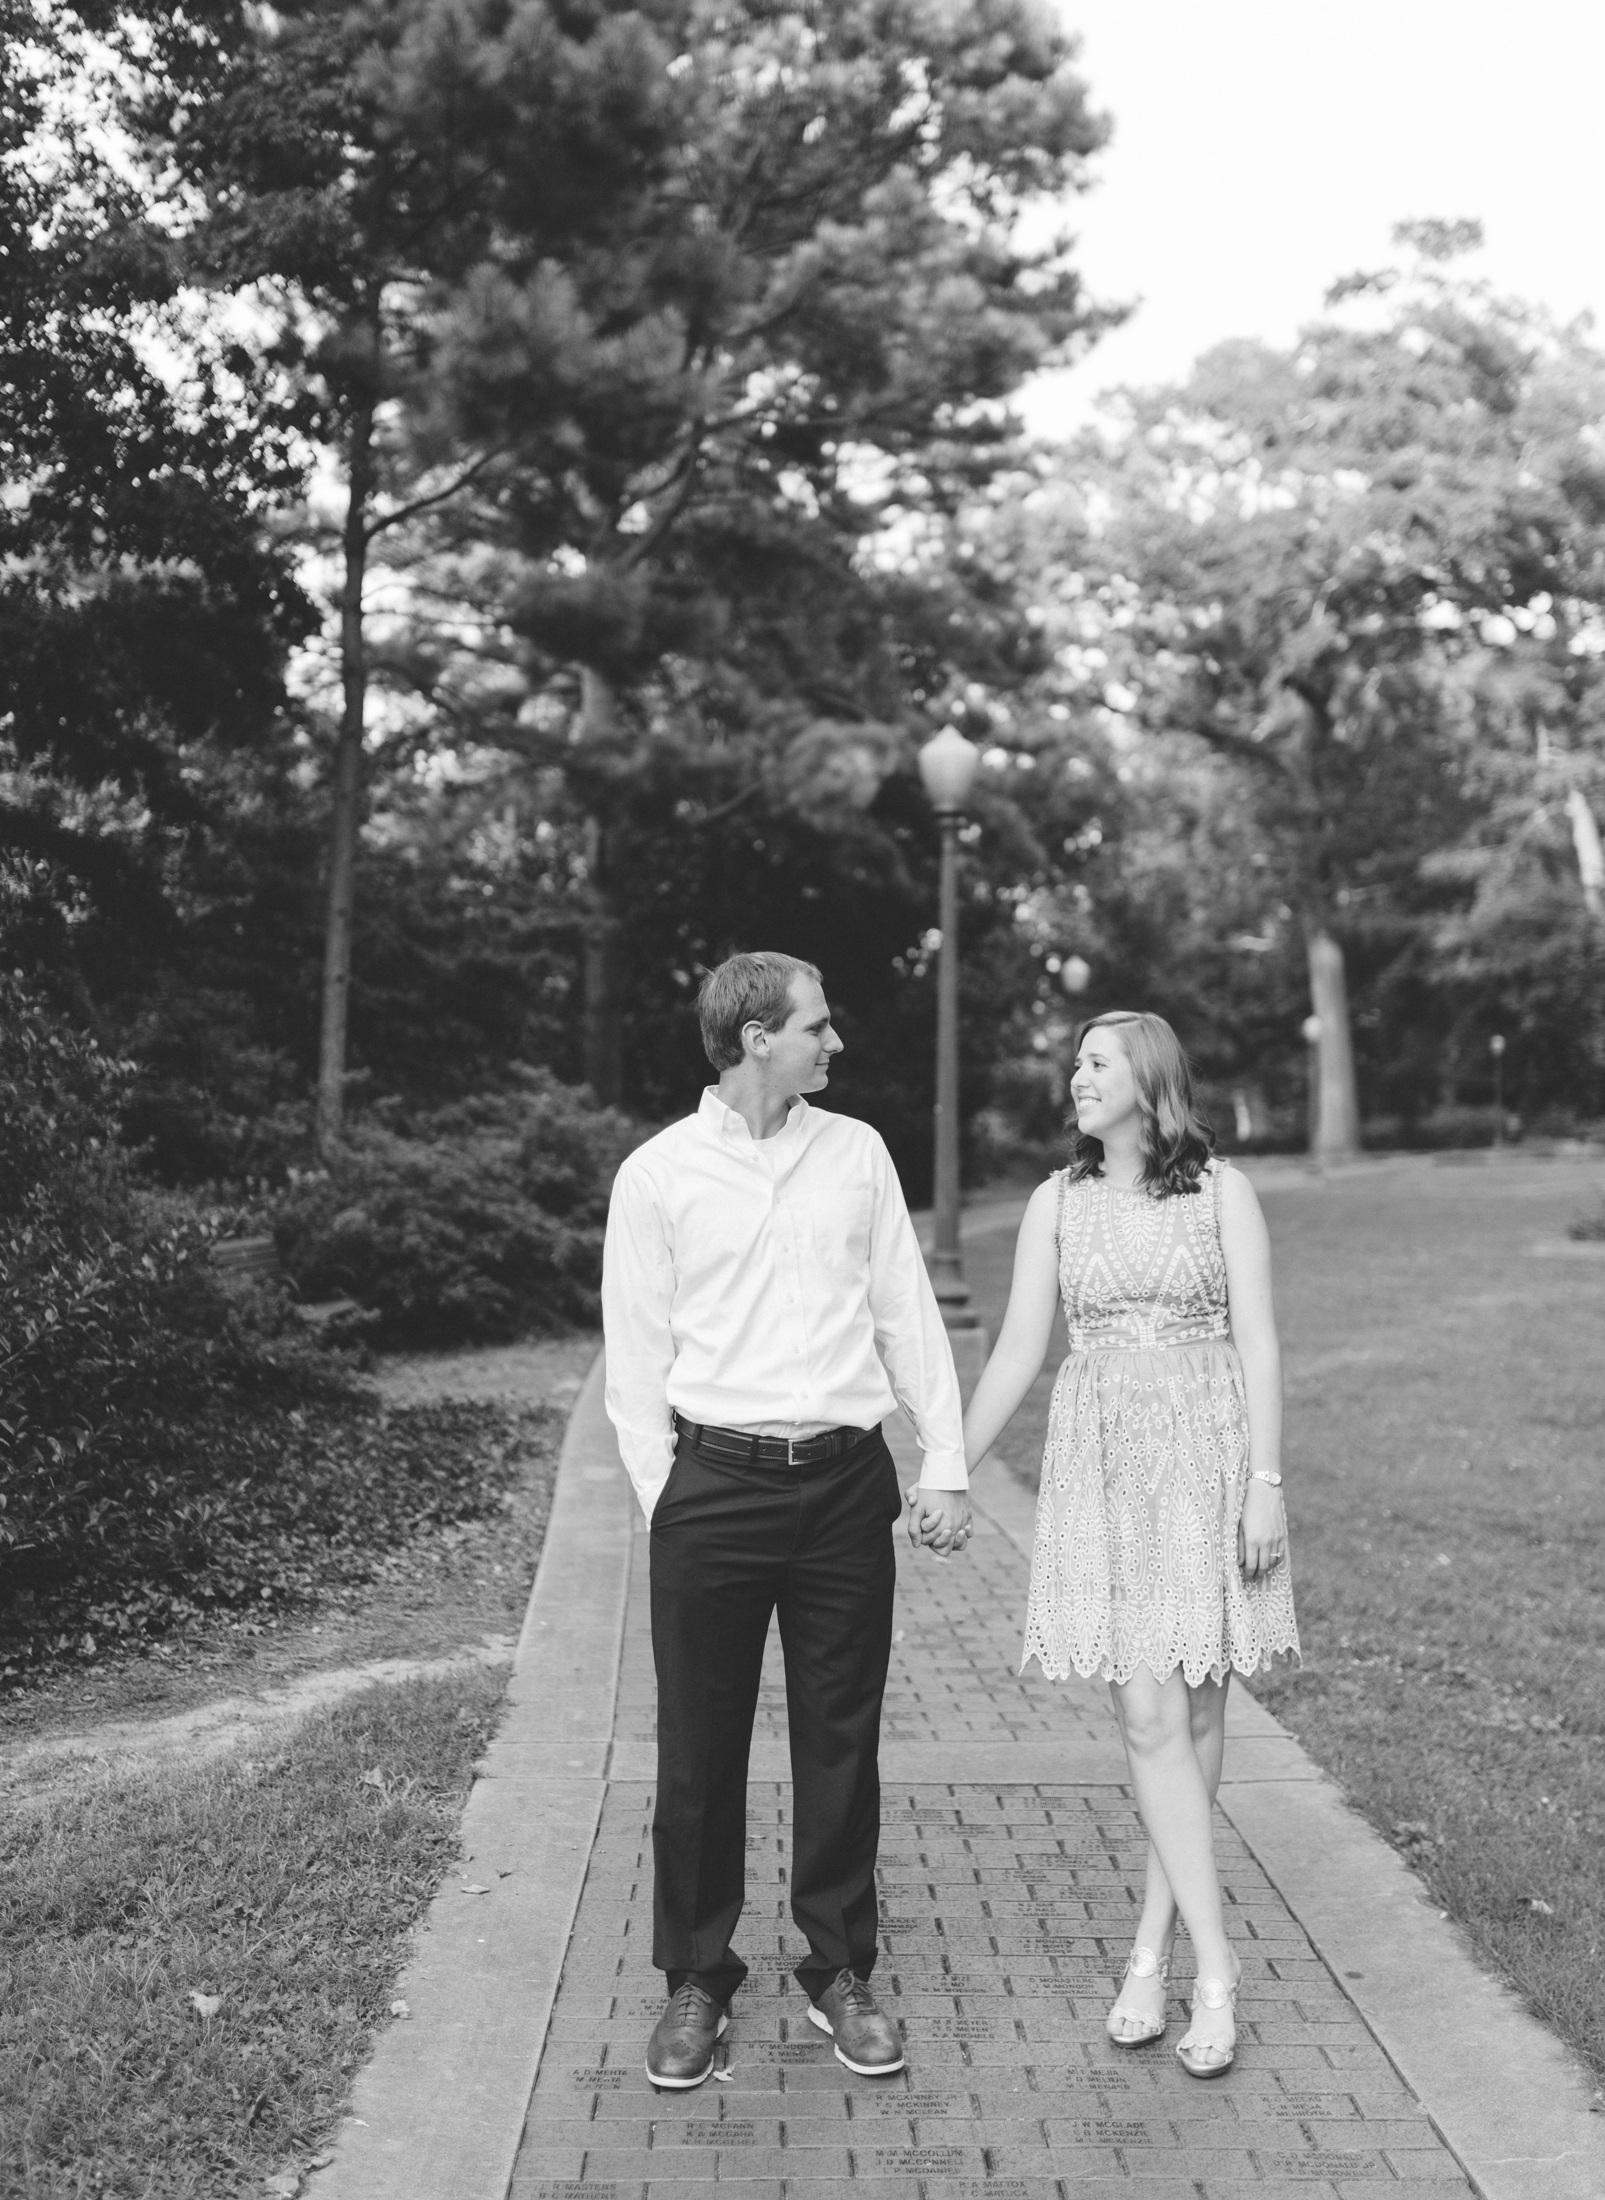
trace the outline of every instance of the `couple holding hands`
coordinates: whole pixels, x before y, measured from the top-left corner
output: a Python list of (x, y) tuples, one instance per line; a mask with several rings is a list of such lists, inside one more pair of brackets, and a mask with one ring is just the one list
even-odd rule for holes
[(795, 1972), (840, 2061), (865, 2076), (901, 2070), (904, 2044), (869, 1984), (878, 1948), (879, 1727), (892, 1638), (895, 1524), (905, 1501), (880, 1425), (899, 1404), (912, 1420), (924, 1463), (907, 1503), (910, 1539), (944, 1557), (970, 1538), (969, 1479), (1040, 1373), (1061, 1300), (1071, 1344), (1052, 1395), (1023, 1644), (1050, 1679), (1098, 1673), (1109, 1685), (1149, 1846), (1143, 1911), (1107, 2026), (1115, 2044), (1136, 2048), (1165, 2032), (1171, 1947), (1180, 1918), (1196, 1958), (1190, 2027), (1176, 2052), (1191, 2075), (1212, 2078), (1232, 2065), (1239, 1966), (1226, 1937), (1211, 1833), (1229, 1679), (1297, 1646), (1279, 1471), (1281, 1390), (1266, 1228), (1248, 1180), (1213, 1157), (1180, 1045), (1161, 1017), (1120, 1012), (1093, 1019), (1078, 1041), (1069, 1164), (1035, 1191), (1021, 1224), (1007, 1316), (965, 1415), (949, 1346), (889, 1154), (869, 1125), (809, 1106), (841, 1048), (815, 966), (778, 953), (737, 954), (708, 974), (698, 999), (704, 1047), (718, 1077), (694, 1114), (647, 1141), (622, 1164), (611, 1197), (603, 1275), (608, 1410), (650, 1530), (651, 1630), (659, 1696), (653, 1954), (669, 1993), (645, 2056), (655, 2086), (688, 2089), (705, 2081), (746, 1968), (730, 1945), (745, 1897), (746, 1775), (765, 1641), (777, 1610), (785, 1664), (793, 1795), (792, 1916), (810, 1951)]

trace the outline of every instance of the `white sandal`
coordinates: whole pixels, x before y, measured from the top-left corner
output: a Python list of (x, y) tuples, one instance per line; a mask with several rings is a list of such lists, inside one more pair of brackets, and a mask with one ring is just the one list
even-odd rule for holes
[[(1223, 2075), (1235, 2061), (1235, 2045), (1224, 2047), (1208, 2041), (1194, 2042), (1190, 2027), (1189, 2032), (1177, 2046), (1176, 2053), (1184, 2069), (1195, 2078), (1206, 2079)], [(1235, 2003), (1241, 1980), (1240, 1973), (1238, 1982), (1233, 1985), (1218, 1979), (1199, 1979), (1195, 1981), (1191, 2006), (1194, 2012), (1201, 2008), (1213, 2010), (1231, 2008), (1235, 2016)]]
[[(1144, 2018), (1136, 2012), (1112, 2008), (1106, 2021), (1106, 2032), (1115, 2045), (1125, 2047), (1137, 2047), (1162, 2037), (1168, 2025), (1168, 2015), (1163, 2001), (1158, 2021)], [(1140, 1980), (1158, 1978), (1163, 1985), (1168, 1985), (1170, 1958), (1158, 1956), (1153, 1950), (1141, 1945), (1135, 1945), (1128, 1959), (1124, 1976)], [(1134, 2025), (1147, 2027), (1136, 2031), (1116, 2029), (1117, 2025)]]

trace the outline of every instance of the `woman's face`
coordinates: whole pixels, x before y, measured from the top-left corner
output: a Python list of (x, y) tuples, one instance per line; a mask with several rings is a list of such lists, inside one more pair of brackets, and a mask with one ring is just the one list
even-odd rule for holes
[(1140, 1113), (1135, 1076), (1117, 1027), (1098, 1027), (1086, 1033), (1076, 1059), (1071, 1088), (1079, 1131), (1102, 1141), (1138, 1119)]

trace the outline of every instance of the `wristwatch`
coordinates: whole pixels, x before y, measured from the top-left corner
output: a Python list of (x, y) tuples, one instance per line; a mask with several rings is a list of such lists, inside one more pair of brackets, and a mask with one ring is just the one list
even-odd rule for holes
[(1272, 1472), (1264, 1470), (1253, 1470), (1249, 1478), (1259, 1480), (1277, 1488), (1282, 1486), (1282, 1475), (1278, 1472)]

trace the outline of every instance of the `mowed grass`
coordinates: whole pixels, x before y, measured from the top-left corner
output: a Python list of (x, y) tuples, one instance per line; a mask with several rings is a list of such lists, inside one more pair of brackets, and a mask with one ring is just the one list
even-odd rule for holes
[[(402, 1366), (396, 1384), (415, 1398), (461, 1394), (479, 1374), (521, 1384), (516, 1448), (496, 1507), (432, 1524), (386, 1556), (369, 1581), (334, 1586), (311, 1609), (237, 1627), (213, 1626), (139, 1657), (54, 1674), (5, 1709), (11, 1774), (0, 1797), (0, 2194), (11, 2200), (231, 2200), (289, 2188), (328, 2140), (356, 2071), (391, 2016), (411, 1931), (459, 1854), (461, 1813), (478, 1759), (501, 1713), (507, 1672), (479, 1664), (366, 1688), (329, 1710), (293, 1706), (299, 1685), (382, 1658), (426, 1660), (516, 1633), (543, 1543), (566, 1416), (544, 1394), (566, 1405), (595, 1346), (582, 1339), (521, 1350), (516, 1368)], [(224, 1698), (244, 1708), (270, 1690), (293, 1699), (247, 1720), (244, 1739), (204, 1759), (163, 1728), (160, 1717)], [(102, 1747), (100, 1762), (54, 1760), (54, 1742)], [(148, 1762), (130, 1754), (140, 1719), (152, 1721)]]
[[(1415, 1868), (1483, 1955), (1505, 1971), (1540, 2015), (1605, 2075), (1605, 1573), (1605, 1259), (1533, 1253), (1534, 1244), (1562, 1244), (1568, 1221), (1598, 1209), (1605, 1172), (1596, 1162), (1481, 1158), (1456, 1165), (1414, 1158), (1320, 1181), (1283, 1168), (1262, 1171), (1287, 1372), (1287, 1477), (1295, 1579), (1306, 1663), (1257, 1680), (1254, 1688)], [(966, 1258), (971, 1282), (994, 1334), (1006, 1290), (1013, 1233), (978, 1236)], [(1003, 1444), (1005, 1462), (1035, 1485), (1051, 1368)]]
[(223, 2200), (262, 2192), (268, 2175), (303, 2165), (328, 2132), (352, 2076), (388, 2016), (409, 1933), (456, 1854), (471, 1770), (496, 1718), (506, 1676), (474, 1668), (450, 1677), (376, 1688), (284, 1728), (251, 1759), (83, 1774), (9, 1811), (0, 1840), (0, 2189), (12, 2200)]

